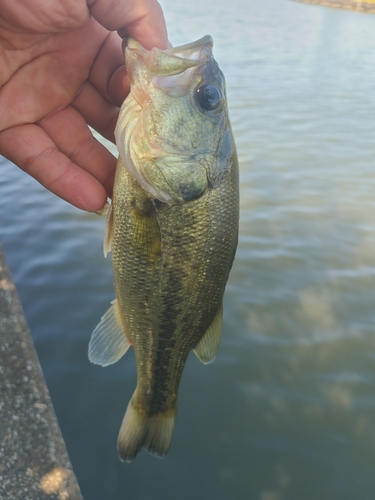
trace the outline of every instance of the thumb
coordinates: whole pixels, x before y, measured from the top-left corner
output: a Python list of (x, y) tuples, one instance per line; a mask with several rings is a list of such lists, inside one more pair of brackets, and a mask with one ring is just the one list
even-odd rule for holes
[(161, 6), (156, 0), (88, 0), (88, 6), (93, 17), (103, 26), (110, 31), (118, 30), (121, 37), (131, 36), (141, 43), (145, 48), (149, 49), (156, 47), (163, 49), (168, 48), (168, 39), (166, 25), (164, 15)]

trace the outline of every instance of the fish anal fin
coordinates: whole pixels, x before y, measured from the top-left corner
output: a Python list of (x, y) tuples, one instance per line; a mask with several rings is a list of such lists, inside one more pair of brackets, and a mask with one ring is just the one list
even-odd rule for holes
[(113, 201), (109, 206), (108, 210), (107, 215), (105, 230), (105, 234), (104, 238), (103, 247), (104, 256), (106, 257), (107, 255), (111, 250), (112, 239), (113, 227)]
[(149, 415), (134, 403), (135, 394), (129, 402), (119, 433), (118, 440), (118, 450), (121, 459), (128, 462), (134, 460), (143, 447), (148, 451), (160, 457), (164, 457), (170, 446), (173, 432), (177, 408), (172, 408), (162, 412), (157, 413), (153, 415)]
[(104, 315), (92, 334), (89, 345), (89, 350), (88, 354), (91, 362), (102, 366), (106, 366), (117, 362), (127, 351), (131, 344), (122, 327), (118, 309), (117, 300), (114, 300), (111, 306)]
[(221, 305), (216, 315), (208, 329), (196, 347), (195, 346), (194, 352), (198, 358), (202, 363), (207, 364), (213, 361), (216, 357), (220, 342), (221, 338), (222, 326), (222, 319), (223, 309)]

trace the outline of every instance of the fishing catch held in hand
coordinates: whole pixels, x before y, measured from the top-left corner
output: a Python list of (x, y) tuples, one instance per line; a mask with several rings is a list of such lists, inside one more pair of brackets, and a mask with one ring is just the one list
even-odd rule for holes
[(105, 366), (117, 362), (133, 344), (137, 365), (138, 381), (121, 426), (118, 438), (118, 448), (121, 459), (132, 461), (143, 447), (159, 456), (165, 455), (170, 445), (176, 415), (179, 383), (188, 354), (192, 349), (204, 364), (215, 358), (220, 342), (222, 324), (223, 294), (237, 247), (239, 206), (238, 183), (238, 163), (227, 110), (224, 77), (212, 55), (213, 38), (206, 36), (196, 42), (167, 50), (146, 50), (135, 40), (129, 39), (125, 51), (126, 66), (131, 80), (131, 91), (121, 109), (115, 133), (119, 153), (112, 204), (108, 213), (104, 246), (105, 252), (112, 251), (113, 268), (116, 298), (93, 333), (89, 347), (89, 357), (92, 362)]

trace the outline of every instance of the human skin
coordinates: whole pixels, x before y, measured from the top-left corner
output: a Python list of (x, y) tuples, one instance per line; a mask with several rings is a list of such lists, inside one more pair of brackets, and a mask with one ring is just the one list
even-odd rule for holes
[(121, 47), (121, 37), (132, 36), (148, 49), (155, 47), (166, 49), (168, 45), (164, 16), (157, 0), (26, 0), (0, 0), (0, 153), (36, 179), (49, 190), (79, 208), (88, 211), (96, 211), (102, 208), (112, 191), (116, 160), (107, 149), (94, 138), (88, 126), (92, 127), (109, 140), (114, 142), (114, 131), (119, 109), (129, 90), (129, 85)]

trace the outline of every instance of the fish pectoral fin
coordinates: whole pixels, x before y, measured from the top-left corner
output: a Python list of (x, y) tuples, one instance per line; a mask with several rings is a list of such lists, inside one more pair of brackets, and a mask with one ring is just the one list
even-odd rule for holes
[(93, 332), (90, 340), (88, 353), (89, 359), (92, 363), (106, 366), (117, 362), (126, 352), (131, 345), (121, 325), (120, 318), (118, 312), (117, 300), (115, 299), (110, 307), (101, 319), (101, 320)]
[(107, 214), (107, 215), (104, 240), (103, 247), (104, 256), (106, 257), (107, 255), (111, 250), (112, 239), (113, 225), (113, 201), (109, 206)]
[(222, 304), (217, 313), (210, 326), (196, 347), (195, 346), (194, 352), (198, 358), (202, 363), (207, 364), (213, 361), (216, 357), (220, 342), (221, 338), (222, 326), (222, 319), (223, 309)]

